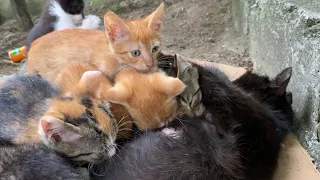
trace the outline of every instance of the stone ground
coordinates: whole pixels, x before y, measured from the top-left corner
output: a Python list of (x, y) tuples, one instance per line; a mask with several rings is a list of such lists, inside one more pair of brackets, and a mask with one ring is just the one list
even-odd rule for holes
[[(234, 37), (233, 28), (231, 22), (231, 0), (165, 0), (165, 19), (163, 36), (164, 40), (164, 50), (178, 53), (191, 58), (199, 58), (208, 61), (212, 61), (242, 67), (252, 67), (251, 59), (238, 46)], [(124, 18), (133, 18), (142, 17), (150, 13), (163, 1), (157, 0), (127, 0), (117, 1), (108, 0), (103, 4), (96, 4), (87, 8), (87, 13), (99, 15), (102, 19), (105, 13), (111, 9)], [(24, 45), (27, 34), (26, 32), (21, 32), (15, 21), (10, 21), (0, 26), (0, 76), (9, 75), (17, 72), (19, 65), (11, 62), (8, 57), (7, 51), (14, 48)]]

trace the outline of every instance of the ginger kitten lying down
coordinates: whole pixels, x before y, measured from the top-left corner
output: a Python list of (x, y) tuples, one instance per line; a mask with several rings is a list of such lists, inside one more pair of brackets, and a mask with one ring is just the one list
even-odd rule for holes
[[(149, 74), (142, 73), (132, 68), (124, 68), (115, 75), (115, 82), (114, 87), (107, 77), (98, 71), (94, 71), (95, 68), (89, 64), (83, 63), (70, 63), (69, 66), (63, 69), (55, 81), (61, 89), (66, 95), (71, 95), (71, 93), (76, 91), (73, 85), (79, 82), (83, 74), (90, 72), (93, 74), (95, 72), (96, 76), (92, 77), (92, 81), (98, 81), (102, 83), (97, 87), (93, 87), (88, 84), (85, 88), (95, 92), (101, 100), (107, 100), (111, 102), (110, 107), (111, 111), (114, 112), (119, 124), (119, 131), (132, 128), (130, 122), (132, 119), (140, 130), (145, 130), (157, 128), (168, 122), (170, 120), (178, 113), (178, 105), (176, 97), (184, 91), (185, 87), (184, 83), (177, 78), (169, 77), (163, 72), (157, 72)], [(131, 117), (127, 117), (129, 112)]]
[(111, 78), (114, 73), (123, 67), (129, 66), (141, 71), (154, 71), (157, 67), (157, 57), (161, 49), (161, 31), (164, 9), (164, 4), (161, 4), (152, 14), (143, 19), (139, 19), (130, 21), (123, 21), (119, 16), (112, 12), (108, 12), (104, 17), (105, 32), (93, 30), (79, 29), (69, 29), (53, 32), (41, 37), (32, 43), (28, 56), (28, 65), (27, 63), (28, 74), (33, 75), (38, 74), (51, 82), (58, 74), (61, 69), (71, 62), (75, 62), (90, 63)]

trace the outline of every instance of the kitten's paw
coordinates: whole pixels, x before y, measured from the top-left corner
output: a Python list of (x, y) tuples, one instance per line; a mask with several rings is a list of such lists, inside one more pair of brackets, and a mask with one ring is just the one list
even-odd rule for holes
[(80, 28), (87, 29), (98, 29), (100, 26), (101, 20), (98, 16), (92, 15), (88, 15), (88, 17), (87, 15), (83, 21), (82, 22), (82, 26), (81, 24)]

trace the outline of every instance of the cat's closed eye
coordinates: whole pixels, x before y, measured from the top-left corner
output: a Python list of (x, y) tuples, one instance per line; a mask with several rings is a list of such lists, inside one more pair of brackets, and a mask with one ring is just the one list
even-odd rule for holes
[(202, 94), (200, 90), (200, 87), (192, 97), (192, 100), (190, 105), (192, 106), (190, 107), (199, 107), (199, 106), (201, 103), (202, 98)]

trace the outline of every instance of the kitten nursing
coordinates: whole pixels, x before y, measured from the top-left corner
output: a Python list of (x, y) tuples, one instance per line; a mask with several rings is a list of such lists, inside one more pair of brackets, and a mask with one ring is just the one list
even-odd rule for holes
[[(42, 143), (51, 149), (75, 161), (96, 163), (115, 154), (115, 143), (117, 132), (117, 125), (116, 120), (105, 111), (107, 107), (103, 101), (96, 100), (87, 90), (79, 91), (73, 96), (68, 97), (60, 96), (58, 90), (46, 81), (39, 77), (18, 76), (5, 81), (0, 90), (0, 121), (1, 125), (0, 134), (1, 138), (16, 144), (31, 143)], [(82, 83), (89, 83), (93, 85), (91, 81)]]
[(132, 21), (124, 21), (118, 16), (112, 12), (107, 13), (104, 17), (105, 32), (95, 30), (77, 29), (69, 29), (53, 32), (42, 37), (33, 42), (28, 55), (28, 74), (33, 75), (37, 74), (52, 82), (62, 68), (66, 66), (68, 63), (75, 62), (89, 63), (109, 77), (125, 66), (129, 66), (140, 71), (154, 71), (157, 66), (157, 57), (161, 49), (161, 31), (164, 8), (162, 3), (158, 9), (144, 19), (140, 19)]
[(27, 38), (27, 44), (26, 42), (27, 51), (29, 50), (32, 43), (34, 41), (40, 37), (54, 31), (66, 29), (71, 28), (76, 28), (78, 23), (83, 20), (82, 24), (79, 28), (90, 29), (95, 29), (99, 28), (100, 22), (99, 17), (93, 15), (89, 15), (84, 18), (84, 0), (48, 0), (46, 4), (40, 17), (39, 21), (30, 31)]
[[(217, 69), (212, 69), (194, 65), (198, 69), (199, 75), (199, 82), (203, 97), (202, 101), (206, 109), (205, 116), (196, 118), (181, 117), (159, 131), (151, 132), (146, 133), (140, 137), (124, 146), (117, 157), (115, 156), (108, 162), (106, 174), (104, 177), (93, 176), (94, 179), (110, 179), (114, 180), (139, 179), (139, 180), (156, 178), (165, 180), (170, 179), (193, 179), (246, 180), (270, 180), (277, 165), (277, 160), (280, 148), (280, 144), (288, 132), (288, 123), (285, 123), (292, 120), (288, 117), (283, 119), (273, 113), (280, 110), (276, 103), (265, 104), (260, 102), (260, 98), (269, 96), (270, 92), (266, 91), (255, 93), (252, 96), (241, 90), (229, 81), (225, 79)], [(287, 113), (279, 111), (283, 115)], [(278, 123), (282, 120), (284, 123)]]
[(174, 77), (178, 77), (187, 87), (178, 97), (178, 101), (180, 105), (179, 109), (180, 113), (188, 115), (189, 117), (202, 115), (205, 109), (201, 102), (202, 100), (202, 95), (198, 81), (198, 77), (199, 77), (197, 68), (191, 63), (180, 55), (165, 55), (161, 53), (158, 58), (159, 67), (169, 75)]
[[(126, 108), (132, 119), (139, 129), (142, 130), (157, 128), (168, 122), (171, 119), (178, 113), (178, 104), (176, 100), (176, 96), (182, 93), (186, 86), (177, 78), (169, 77), (161, 72), (157, 72), (150, 74), (141, 73), (131, 67), (120, 71), (115, 75), (115, 82), (114, 86), (109, 79), (97, 71), (99, 77), (95, 77), (100, 81), (99, 87), (93, 90), (97, 92), (99, 99), (107, 100), (111, 102), (110, 106), (112, 111), (119, 112), (116, 117), (118, 121), (123, 120), (123, 122), (132, 120), (129, 116), (123, 119), (128, 114), (122, 114), (121, 112), (125, 112), (124, 108)], [(95, 68), (89, 64), (77, 63), (71, 63), (68, 67), (62, 70), (55, 81), (55, 82), (61, 89), (65, 93), (69, 94), (68, 89), (73, 89), (72, 84), (79, 82), (81, 76), (87, 71), (91, 71)], [(117, 106), (113, 108), (113, 106), (118, 104), (122, 106)], [(129, 123), (126, 128), (131, 128)]]
[[(28, 55), (28, 73), (34, 76), (14, 77), (2, 84), (0, 90), (0, 179), (9, 177), (20, 178), (12, 170), (22, 170), (36, 178), (50, 179), (60, 165), (63, 170), (54, 178), (81, 179), (80, 174), (70, 165), (79, 163), (102, 164), (107, 169), (103, 174), (92, 175), (91, 179), (102, 179), (121, 180), (132, 179), (147, 180), (152, 179), (167, 180), (171, 179), (262, 180), (270, 180), (276, 168), (280, 145), (289, 131), (289, 123), (293, 118), (290, 98), (285, 92), (291, 76), (291, 69), (286, 69), (273, 80), (248, 73), (231, 83), (222, 72), (217, 69), (202, 66), (189, 62), (179, 55), (170, 57), (161, 53), (161, 33), (164, 7), (162, 3), (154, 12), (145, 18), (131, 21), (124, 21), (112, 11), (104, 16), (105, 32), (82, 29), (69, 29), (61, 30), (59, 19), (55, 27), (57, 31), (47, 34), (52, 28), (44, 29), (42, 37), (31, 37), (33, 42)], [(82, 14), (83, 1), (51, 0), (55, 8), (60, 7), (64, 12)], [(115, 141), (123, 136), (132, 136), (133, 123), (145, 133), (124, 145), (115, 157)], [(76, 11), (69, 11), (64, 4), (78, 2)], [(42, 170), (40, 165), (47, 165), (52, 171)], [(11, 163), (13, 169), (6, 169)], [(159, 71), (158, 65), (164, 72)]]

